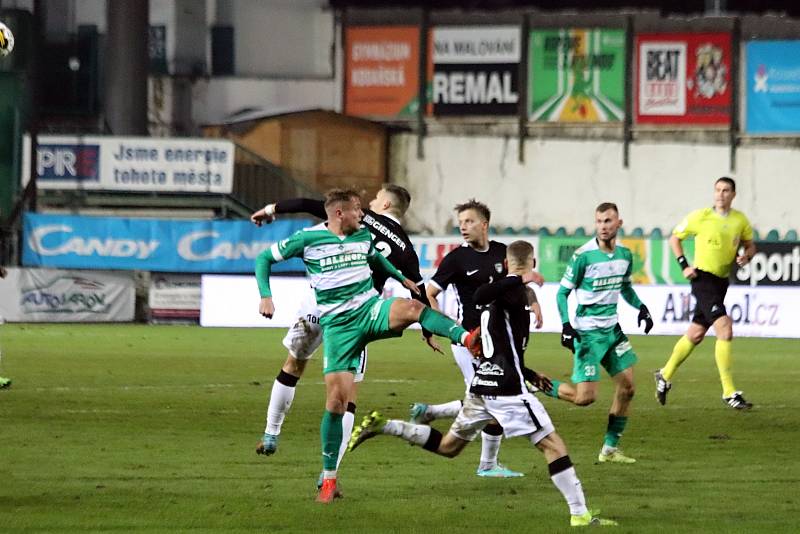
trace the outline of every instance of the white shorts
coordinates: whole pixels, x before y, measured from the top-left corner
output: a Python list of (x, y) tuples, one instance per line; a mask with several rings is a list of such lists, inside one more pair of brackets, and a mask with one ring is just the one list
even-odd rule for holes
[[(282, 341), (291, 356), (296, 359), (305, 361), (310, 359), (322, 343), (322, 329), (319, 323), (319, 311), (312, 291), (309, 297), (303, 298), (297, 312), (297, 321), (290, 327)], [(355, 374), (355, 382), (360, 382), (364, 379), (367, 363), (367, 351), (366, 346), (361, 356), (358, 369)]]
[(461, 439), (468, 441), (473, 441), (481, 430), (493, 420), (502, 426), (506, 438), (530, 435), (532, 443), (537, 443), (555, 430), (548, 413), (539, 400), (532, 394), (527, 392), (520, 395), (511, 396), (485, 397), (469, 393), (464, 400), (462, 407), (449, 431)]

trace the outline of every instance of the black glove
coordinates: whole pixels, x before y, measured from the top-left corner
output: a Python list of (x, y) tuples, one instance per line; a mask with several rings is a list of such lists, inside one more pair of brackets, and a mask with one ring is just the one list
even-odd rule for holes
[(646, 335), (650, 332), (654, 325), (652, 318), (648, 309), (643, 303), (639, 310), (638, 321), (637, 325), (641, 327), (643, 320), (645, 324), (645, 328), (644, 331)]
[(561, 345), (569, 350), (574, 353), (575, 351), (574, 344), (575, 340), (580, 341), (580, 335), (572, 326), (568, 321), (562, 324)]

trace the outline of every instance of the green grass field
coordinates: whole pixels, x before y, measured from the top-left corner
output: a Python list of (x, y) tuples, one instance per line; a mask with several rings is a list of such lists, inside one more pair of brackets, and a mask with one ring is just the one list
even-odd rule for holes
[[(542, 455), (521, 438), (504, 442), (500, 460), (527, 475), (515, 480), (482, 480), (474, 475), (480, 450), (477, 442), (450, 461), (393, 438), (378, 437), (344, 458), (339, 478), (346, 497), (329, 507), (315, 504), (315, 481), (320, 469), (319, 423), (324, 397), (319, 360), (315, 360), (299, 387), (275, 456), (261, 458), (253, 452), (263, 429), (268, 392), (286, 353), (280, 345), (281, 329), (207, 329), (188, 327), (77, 325), (2, 325), (2, 374), (15, 380), (12, 388), (0, 392), (0, 530), (4, 532), (144, 531), (379, 532), (555, 532), (568, 530), (567, 506), (550, 482)], [(723, 406), (713, 358), (713, 339), (700, 347), (680, 370), (667, 407), (660, 407), (653, 398), (652, 372), (667, 356), (676, 338), (635, 336), (631, 338), (639, 356), (637, 397), (622, 447), (640, 461), (631, 467), (595, 463), (605, 427), (612, 383), (604, 378), (600, 402), (583, 409), (547, 397), (544, 401), (577, 466), (590, 506), (621, 522), (616, 532), (797, 532), (800, 515), (798, 443), (800, 436), (798, 340), (740, 339), (734, 345), (736, 383), (757, 406), (749, 413), (740, 413)], [(432, 354), (413, 331), (401, 339), (372, 344), (367, 379), (360, 391), (359, 416), (374, 408), (404, 419), (409, 403), (417, 400), (446, 401), (462, 396), (463, 384), (451, 357)], [(534, 335), (526, 358), (529, 366), (561, 378), (568, 375), (571, 361), (555, 335)], [(445, 431), (449, 422), (439, 421), (436, 426)]]

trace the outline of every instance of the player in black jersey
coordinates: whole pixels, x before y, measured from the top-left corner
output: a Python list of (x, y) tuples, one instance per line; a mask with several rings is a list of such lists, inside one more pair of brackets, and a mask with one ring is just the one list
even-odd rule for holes
[(497, 423), (502, 425), (506, 438), (526, 436), (544, 454), (552, 481), (569, 505), (571, 526), (598, 525), (616, 525), (614, 521), (595, 517), (588, 511), (580, 480), (569, 457), (565, 443), (557, 433), (545, 408), (526, 386), (526, 379), (540, 389), (553, 387), (549, 380), (524, 366), (524, 352), (528, 341), (530, 322), (530, 306), (536, 301), (528, 296), (532, 291), (525, 285), (535, 280), (533, 247), (525, 241), (515, 241), (509, 245), (507, 252), (508, 275), (481, 286), (474, 294), (473, 303), (487, 306), (480, 313), (483, 353), (463, 404), (453, 424), (445, 435), (427, 425), (386, 419), (378, 412), (371, 412), (353, 432), (348, 448), (353, 450), (366, 440), (380, 434), (396, 436), (445, 457), (456, 457), (486, 424)]
[[(321, 343), (321, 330), (315, 301), (302, 302), (297, 315), (299, 319), (289, 330), (283, 342), (288, 351), (288, 355), (273, 385), (271, 392), (264, 435), (257, 446), (256, 453), (270, 455), (276, 452), (281, 427), (294, 398), (296, 385), (304, 371), (308, 360)], [(362, 222), (372, 234), (375, 247), (405, 276), (416, 283), (420, 289), (420, 295), (411, 295), (428, 306), (428, 302), (419, 268), (419, 260), (411, 242), (400, 222), (410, 203), (410, 195), (405, 188), (390, 184), (383, 187), (370, 203), (370, 208), (364, 211)], [(307, 213), (323, 219), (327, 218), (323, 201), (303, 198), (279, 201), (251, 214), (251, 221), (257, 225), (272, 222), (278, 214), (295, 213)], [(353, 426), (355, 410), (355, 391), (349, 403), (343, 421), (344, 438), (339, 458), (344, 454), (348, 436)], [(434, 351), (442, 352), (431, 332), (423, 330), (424, 339)], [(376, 290), (381, 293), (387, 278), (383, 275), (375, 274), (373, 280)], [(366, 366), (366, 350), (354, 381), (362, 382)]]
[[(488, 239), (488, 230), (491, 213), (485, 204), (473, 199), (455, 206), (460, 230), (465, 243), (445, 256), (426, 288), (432, 308), (439, 310), (436, 297), (450, 285), (454, 286), (458, 297), (459, 309), (457, 318), (465, 329), (473, 329), (479, 325), (480, 313), (473, 299), (475, 291), (484, 284), (503, 277), (507, 274), (505, 264), (506, 246), (502, 243)], [(476, 474), (485, 477), (515, 477), (523, 475), (499, 464), (497, 460), (503, 429), (494, 423), (486, 426), (482, 433), (482, 447), (480, 463)], [(441, 417), (455, 417), (461, 408), (461, 400), (434, 405), (418, 402), (411, 405), (410, 421), (416, 423), (426, 423)], [(475, 362), (472, 354), (458, 346), (452, 346), (453, 356), (464, 378), (465, 386), (469, 388), (475, 372)], [(541, 285), (543, 279), (538, 273), (534, 273), (534, 281)]]

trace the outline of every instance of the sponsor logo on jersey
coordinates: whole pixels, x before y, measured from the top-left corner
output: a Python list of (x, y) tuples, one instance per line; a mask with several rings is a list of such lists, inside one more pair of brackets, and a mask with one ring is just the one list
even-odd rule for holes
[(592, 281), (592, 286), (593, 290), (605, 289), (608, 290), (613, 289), (617, 289), (621, 287), (623, 280), (623, 276), (608, 276), (610, 277), (597, 278)]
[(406, 249), (406, 243), (397, 235), (379, 221), (367, 213), (361, 221), (365, 223), (374, 230), (373, 235), (375, 237), (379, 234), (391, 240), (400, 250), (405, 251)]
[(474, 269), (476, 270), (468, 270), (466, 273), (467, 276), (470, 276), (478, 272), (478, 269)]
[(319, 264), (323, 271), (338, 269), (366, 264), (366, 254), (359, 252), (351, 252), (319, 259)]
[(504, 370), (499, 366), (490, 362), (484, 362), (480, 364), (480, 365), (476, 373), (481, 375), (490, 376), (504, 376)]
[(488, 380), (484, 380), (475, 375), (472, 382), (472, 387), (478, 386), (497, 387), (499, 386), (498, 381)]

